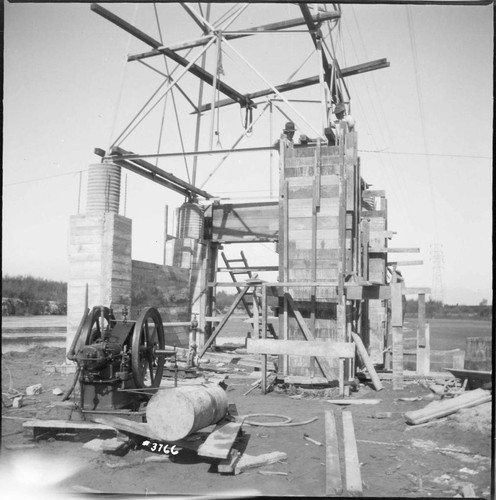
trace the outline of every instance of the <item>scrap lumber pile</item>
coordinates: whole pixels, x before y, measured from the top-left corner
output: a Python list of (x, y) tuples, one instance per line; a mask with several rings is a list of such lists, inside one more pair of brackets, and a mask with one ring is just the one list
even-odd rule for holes
[(405, 419), (408, 424), (417, 425), (422, 424), (434, 419), (441, 418), (456, 412), (461, 409), (476, 406), (491, 401), (491, 392), (481, 389), (477, 389), (462, 394), (451, 399), (446, 399), (442, 401), (434, 401), (430, 403), (422, 409), (408, 412), (405, 413)]

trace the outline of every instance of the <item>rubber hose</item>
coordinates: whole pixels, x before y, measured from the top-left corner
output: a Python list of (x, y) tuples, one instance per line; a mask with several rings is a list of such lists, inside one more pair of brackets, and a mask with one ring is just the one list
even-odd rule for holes
[(80, 374), (81, 368), (79, 365), (78, 367), (75, 374), (75, 376), (73, 382), (71, 386), (65, 395), (63, 396), (62, 401), (66, 401), (69, 398), (73, 391), (75, 387), (78, 380)]

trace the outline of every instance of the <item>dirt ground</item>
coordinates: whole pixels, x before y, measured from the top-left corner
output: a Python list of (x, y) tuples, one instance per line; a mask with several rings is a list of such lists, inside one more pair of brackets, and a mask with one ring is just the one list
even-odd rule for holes
[[(287, 454), (287, 460), (232, 476), (218, 475), (212, 462), (198, 458), (195, 453), (184, 450), (174, 459), (163, 462), (144, 462), (145, 458), (155, 455), (144, 449), (131, 450), (124, 457), (116, 457), (86, 449), (78, 437), (70, 436), (33, 441), (22, 435), (22, 423), (33, 417), (48, 418), (53, 407), (62, 398), (51, 393), (54, 388), (69, 389), (73, 379), (73, 374), (49, 373), (43, 369), (43, 362), (64, 363), (65, 349), (44, 347), (22, 352), (9, 352), (2, 355), (2, 437), (0, 478), (2, 482), (2, 498), (33, 498), (31, 491), (39, 498), (57, 493), (59, 498), (67, 494), (97, 492), (128, 494), (208, 495), (213, 498), (262, 495), (269, 496), (324, 496), (326, 480), (325, 448), (304, 439), (304, 434), (325, 444), (324, 410), (333, 410), (336, 418), (339, 440), (342, 444), (341, 412), (352, 412), (365, 497), (454, 497), (466, 485), (471, 484), (478, 497), (491, 499), (491, 403), (468, 409), (426, 426), (407, 426), (402, 415), (406, 411), (424, 407), (435, 396), (418, 382), (409, 383), (403, 390), (393, 391), (390, 382), (384, 382), (385, 388), (379, 392), (366, 385), (360, 385), (357, 392), (350, 394), (352, 399), (380, 399), (380, 404), (368, 405), (340, 406), (328, 403), (314, 392), (279, 388), (264, 397), (258, 389), (243, 397), (255, 379), (247, 370), (228, 373), (228, 401), (236, 404), (239, 414), (269, 413), (284, 415), (296, 422), (319, 418), (308, 425), (292, 427), (257, 427), (244, 425), (246, 452), (251, 455), (280, 451)], [(13, 409), (8, 393), (13, 389), (24, 392), (25, 388), (36, 383), (42, 383), (43, 392), (35, 396), (24, 396), (24, 407)], [(12, 450), (7, 448), (21, 444), (34, 444), (34, 448)], [(261, 475), (260, 471), (279, 471), (288, 475)], [(391, 413), (387, 418), (374, 418), (377, 413)], [(423, 398), (415, 401), (398, 401), (398, 398)]]

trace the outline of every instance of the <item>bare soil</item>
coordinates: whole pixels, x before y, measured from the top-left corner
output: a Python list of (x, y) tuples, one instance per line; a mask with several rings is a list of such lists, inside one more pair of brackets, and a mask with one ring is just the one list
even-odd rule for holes
[[(478, 497), (491, 498), (491, 403), (465, 410), (427, 426), (407, 426), (402, 415), (406, 411), (421, 408), (433, 399), (433, 394), (417, 382), (407, 384), (404, 390), (393, 391), (390, 382), (384, 382), (385, 388), (379, 392), (366, 385), (361, 385), (350, 397), (354, 399), (377, 398), (381, 403), (374, 405), (337, 406), (326, 402), (323, 391), (299, 390), (281, 387), (264, 396), (258, 389), (243, 397), (255, 379), (240, 371), (229, 373), (227, 393), (229, 402), (235, 403), (240, 414), (268, 413), (284, 415), (297, 422), (319, 417), (316, 421), (306, 425), (293, 427), (262, 427), (244, 426), (246, 453), (254, 455), (276, 451), (286, 452), (288, 459), (284, 462), (249, 470), (237, 476), (224, 476), (217, 473), (212, 461), (198, 458), (195, 453), (184, 450), (173, 460), (152, 463), (144, 461), (151, 453), (143, 449), (132, 450), (122, 457), (111, 456), (84, 448), (79, 436), (69, 436), (31, 441), (22, 434), (22, 422), (34, 417), (48, 418), (61, 397), (52, 395), (53, 388), (68, 389), (73, 381), (73, 374), (49, 373), (43, 369), (44, 362), (64, 363), (65, 349), (41, 347), (24, 352), (9, 352), (2, 355), (2, 434), (0, 479), (2, 483), (2, 498), (33, 498), (28, 492), (32, 490), (38, 499), (44, 494), (96, 491), (123, 494), (190, 494), (233, 497), (242, 495), (291, 496), (324, 496), (326, 484), (324, 410), (334, 410), (339, 436), (341, 432), (341, 412), (352, 412), (365, 497), (452, 497), (468, 484), (472, 485)], [(24, 396), (24, 406), (18, 409), (10, 407), (9, 388), (24, 392), (25, 388), (36, 383), (42, 383), (43, 392), (35, 396)], [(35, 448), (8, 450), (11, 445), (33, 444)], [(261, 475), (259, 471), (280, 471), (288, 475)], [(319, 446), (304, 439), (304, 433), (324, 445)], [(376, 413), (392, 413), (388, 418), (374, 418)], [(415, 401), (398, 401), (398, 398), (423, 398)]]

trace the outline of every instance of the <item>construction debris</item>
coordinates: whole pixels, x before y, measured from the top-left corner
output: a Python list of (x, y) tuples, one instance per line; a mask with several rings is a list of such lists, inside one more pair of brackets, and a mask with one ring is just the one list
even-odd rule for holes
[(380, 403), (382, 401), (379, 399), (339, 399), (337, 400), (325, 400), (329, 403), (335, 404), (338, 405), (371, 405)]
[(253, 456), (244, 453), (235, 466), (235, 476), (249, 469), (255, 468), (275, 463), (280, 462), (287, 459), (287, 454), (283, 452), (274, 452)]
[(318, 446), (322, 446), (323, 445), (322, 443), (311, 438), (306, 434), (303, 434), (303, 438), (308, 441)]
[(42, 384), (36, 384), (26, 388), (25, 393), (26, 391), (26, 395), (36, 395), (41, 394), (42, 390)]
[(476, 390), (465, 393), (452, 399), (441, 401), (434, 401), (430, 403), (423, 409), (407, 412), (405, 414), (405, 419), (407, 423), (415, 425), (424, 423), (430, 420), (446, 416), (456, 412), (461, 409), (479, 405), (491, 400), (491, 392), (481, 389), (476, 389)]

